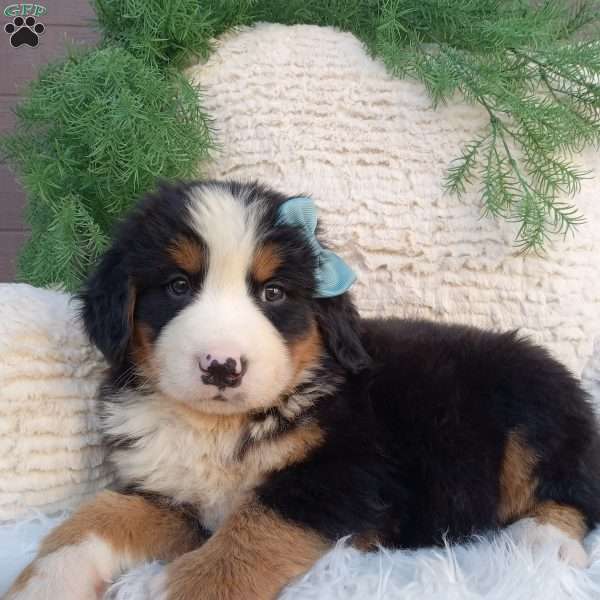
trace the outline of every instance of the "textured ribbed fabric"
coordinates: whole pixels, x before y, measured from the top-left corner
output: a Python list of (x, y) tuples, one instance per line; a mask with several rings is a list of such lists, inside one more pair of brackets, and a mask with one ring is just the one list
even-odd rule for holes
[(481, 217), (481, 197), (477, 188), (460, 200), (442, 192), (442, 179), (450, 161), (460, 155), (461, 145), (472, 138), (487, 123), (484, 111), (460, 101), (433, 111), (422, 84), (392, 78), (379, 61), (371, 59), (353, 36), (326, 27), (263, 25), (224, 37), (209, 62), (190, 68), (190, 77), (202, 87), (204, 105), (214, 118), (219, 151), (208, 169), (208, 176), (261, 180), (291, 195), (311, 195), (319, 208), (319, 216), (333, 246), (358, 275), (353, 290), (362, 315), (422, 316), (501, 329), (519, 328), (544, 345), (579, 374), (591, 353), (594, 338), (600, 331), (600, 154), (590, 149), (580, 158), (584, 168), (595, 168), (597, 178), (585, 181), (575, 201), (589, 221), (574, 237), (556, 241), (546, 257), (520, 256), (512, 244), (517, 226)]
[(104, 462), (104, 455), (92, 410), (98, 385), (105, 367), (99, 355), (90, 345), (76, 317), (77, 304), (69, 295), (55, 291), (37, 289), (27, 285), (3, 284), (0, 288), (0, 520), (16, 518), (29, 512), (31, 507), (50, 513), (56, 510), (75, 506), (111, 481), (111, 471)]

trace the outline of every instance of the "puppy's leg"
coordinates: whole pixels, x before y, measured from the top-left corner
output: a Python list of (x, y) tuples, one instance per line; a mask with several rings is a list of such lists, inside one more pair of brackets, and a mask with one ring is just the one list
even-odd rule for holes
[(4, 600), (93, 600), (103, 593), (106, 584), (123, 571), (146, 559), (161, 559), (170, 560), (198, 546), (201, 540), (198, 529), (193, 526), (191, 518), (182, 512), (149, 501), (141, 496), (105, 492), (87, 504), (44, 539), (36, 558), (19, 576), (7, 594)]
[(509, 528), (517, 538), (534, 547), (542, 547), (549, 544), (554, 544), (558, 546), (559, 554), (564, 561), (575, 567), (584, 568), (589, 565), (589, 559), (582, 543), (584, 537), (587, 532), (587, 528), (584, 517), (576, 508), (551, 501), (541, 503), (534, 507), (529, 516), (518, 521)]
[(245, 505), (228, 519), (218, 531), (200, 548), (176, 559), (153, 583), (151, 597), (155, 600), (204, 600), (271, 600), (291, 580), (307, 571), (329, 549), (329, 544), (317, 533), (285, 520), (275, 512), (254, 501)]
[[(511, 523), (510, 529), (515, 537), (534, 547), (541, 547), (550, 543), (558, 544), (560, 556), (568, 563), (581, 568), (587, 566), (588, 558), (581, 542), (587, 532), (586, 520), (581, 512), (570, 505), (557, 501), (539, 500), (537, 496), (540, 483), (537, 471), (539, 463), (539, 456), (527, 442), (523, 432), (515, 429), (507, 438), (504, 457), (500, 475), (500, 495), (498, 509), (498, 519), (501, 524)], [(557, 477), (558, 483), (551, 486), (556, 494), (563, 484)]]

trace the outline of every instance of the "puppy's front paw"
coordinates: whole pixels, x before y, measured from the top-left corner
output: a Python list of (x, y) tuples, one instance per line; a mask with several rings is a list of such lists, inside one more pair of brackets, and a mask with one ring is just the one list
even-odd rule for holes
[(96, 538), (91, 538), (84, 543), (66, 546), (37, 559), (22, 572), (3, 600), (97, 600), (102, 597), (107, 586), (110, 569), (114, 560), (107, 544)]
[[(238, 600), (242, 597), (231, 594), (231, 583), (223, 575), (224, 571), (216, 565), (214, 569), (207, 568), (207, 564), (200, 564), (195, 560), (194, 553), (190, 553), (179, 558), (151, 577), (147, 581), (144, 589), (146, 594), (139, 597), (158, 600)], [(250, 600), (250, 596), (245, 594), (242, 598)], [(124, 598), (116, 598), (113, 600), (127, 600)]]

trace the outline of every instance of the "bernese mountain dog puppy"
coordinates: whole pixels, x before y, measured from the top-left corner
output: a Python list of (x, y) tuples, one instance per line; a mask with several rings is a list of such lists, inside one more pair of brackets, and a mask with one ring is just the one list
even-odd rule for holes
[(347, 266), (320, 242), (309, 199), (295, 213), (294, 199), (256, 184), (194, 182), (165, 186), (147, 198), (127, 217), (81, 295), (83, 317), (88, 334), (111, 366), (98, 403), (103, 432), (118, 474), (118, 489), (100, 494), (44, 539), (35, 561), (20, 574), (7, 599), (91, 600), (101, 596), (108, 582), (143, 560), (160, 559), (168, 565), (149, 582), (152, 600), (268, 600), (310, 567), (343, 536), (360, 549), (413, 548), (460, 540), (512, 524), (526, 544), (553, 544), (562, 558), (578, 568), (587, 565), (582, 539), (600, 516), (600, 443), (593, 411), (577, 380), (545, 351), (514, 333), (493, 333), (469, 327), (399, 319), (360, 319), (350, 297)]

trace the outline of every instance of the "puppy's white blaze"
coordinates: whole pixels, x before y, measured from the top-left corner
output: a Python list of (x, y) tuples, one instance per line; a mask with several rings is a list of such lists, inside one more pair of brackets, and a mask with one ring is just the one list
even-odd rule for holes
[[(218, 188), (198, 188), (190, 194), (190, 214), (192, 224), (208, 248), (208, 268), (199, 296), (165, 326), (159, 335), (156, 345), (157, 363), (161, 365), (159, 387), (164, 394), (192, 404), (202, 402), (203, 411), (225, 413), (245, 412), (249, 409), (271, 405), (290, 385), (294, 376), (292, 362), (288, 348), (278, 331), (259, 309), (249, 294), (247, 282), (259, 236), (257, 228), (264, 208), (258, 201), (246, 207), (243, 201)], [(248, 367), (240, 387), (218, 390), (215, 386), (203, 384), (198, 362), (200, 355), (220, 348), (228, 348), (246, 359)], [(219, 395), (227, 400), (215, 399)]]
[(225, 289), (239, 293), (244, 293), (246, 289), (246, 279), (257, 243), (257, 226), (262, 211), (259, 202), (246, 207), (241, 199), (237, 199), (225, 190), (218, 188), (199, 188), (190, 193), (190, 211), (193, 226), (207, 245), (209, 254), (209, 268), (204, 284), (203, 294), (219, 293)]
[(86, 540), (78, 544), (66, 546), (34, 562), (34, 573), (23, 589), (15, 595), (8, 596), (7, 600), (97, 600), (100, 590), (123, 571), (133, 566), (134, 562), (132, 558), (116, 552), (106, 541), (94, 535), (89, 535)]

